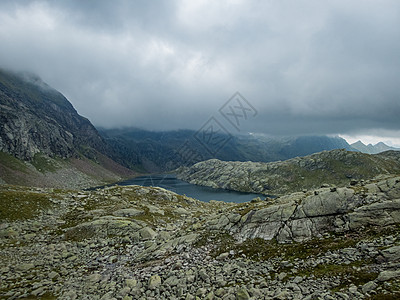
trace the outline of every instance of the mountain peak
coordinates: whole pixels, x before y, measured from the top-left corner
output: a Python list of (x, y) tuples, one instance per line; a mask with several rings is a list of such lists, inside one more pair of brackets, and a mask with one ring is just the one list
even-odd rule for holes
[(374, 145), (370, 143), (367, 145), (366, 145), (359, 140), (360, 141), (354, 142), (356, 143), (351, 144), (351, 147), (361, 152), (369, 154), (375, 154), (386, 151), (393, 150), (400, 150), (400, 149), (399, 149), (392, 147), (389, 146), (382, 142), (379, 142)]
[(37, 75), (30, 73), (16, 73), (0, 69), (0, 183), (70, 188), (95, 186), (117, 181), (127, 176), (133, 176), (132, 172), (119, 165), (108, 157), (109, 148), (90, 121), (79, 115), (70, 102), (60, 93), (48, 85)]
[(358, 140), (358, 141), (350, 145), (353, 146), (358, 145), (363, 146), (367, 146), (360, 140)]
[(88, 120), (79, 115), (68, 100), (60, 93), (48, 85), (37, 75), (25, 72), (16, 73), (0, 69), (0, 103), (1, 107), (0, 116), (1, 123), (0, 134), (0, 150), (11, 154), (20, 159), (31, 160), (36, 153), (41, 153), (51, 156), (68, 157), (77, 156), (83, 146), (101, 151), (105, 149), (105, 144), (95, 128)]

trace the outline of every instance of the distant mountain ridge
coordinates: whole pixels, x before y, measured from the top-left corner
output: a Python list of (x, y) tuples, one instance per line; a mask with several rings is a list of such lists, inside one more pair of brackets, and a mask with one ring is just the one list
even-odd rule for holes
[[(100, 133), (113, 149), (113, 159), (127, 167), (144, 172), (161, 172), (173, 170), (183, 165), (191, 165), (200, 161), (215, 158), (225, 161), (242, 161), (269, 162), (283, 160), (327, 150), (340, 149), (355, 151), (343, 138), (338, 137), (318, 136), (272, 137), (261, 134), (254, 134), (225, 136), (221, 134), (221, 140), (228, 140), (216, 153), (210, 153), (203, 144), (194, 138), (198, 132), (191, 130), (183, 130), (160, 132), (150, 131), (134, 128), (125, 128), (123, 129), (99, 129)], [(184, 146), (194, 154), (189, 160), (179, 153)]]
[[(224, 161), (240, 161), (267, 162), (282, 161), (327, 150), (342, 149), (353, 151), (373, 151), (366, 146), (361, 150), (348, 144), (343, 138), (326, 136), (273, 137), (255, 133), (236, 135), (220, 134), (219, 137), (223, 142), (214, 153), (204, 143), (198, 139), (199, 131), (183, 130), (160, 132), (132, 128), (116, 129), (97, 129), (85, 118), (79, 115), (72, 105), (62, 94), (46, 84), (37, 75), (29, 73), (17, 73), (0, 69), (0, 153), (4, 153), (0, 158), (0, 178), (7, 178), (9, 182), (18, 182), (20, 177), (38, 178), (42, 175), (24, 169), (14, 158), (33, 165), (39, 173), (72, 166), (53, 160), (62, 159), (75, 160), (72, 172), (77, 168), (85, 174), (91, 169), (89, 177), (105, 177), (96, 175), (103, 173), (117, 180), (120, 174), (134, 174), (121, 166), (143, 173), (160, 173), (174, 170), (184, 165), (189, 166), (199, 162), (214, 158)], [(394, 149), (382, 144), (373, 146), (378, 152)], [(31, 175), (27, 176), (14, 172), (16, 164)], [(105, 164), (111, 173), (101, 171)], [(186, 150), (193, 155), (188, 156)], [(45, 181), (52, 181), (48, 177)]]
[(391, 150), (396, 151), (400, 151), (400, 148), (397, 148), (391, 147), (382, 142), (380, 142), (374, 145), (370, 144), (366, 145), (359, 140), (360, 141), (354, 142), (356, 143), (351, 144), (351, 147), (361, 152), (369, 154), (376, 154), (387, 151)]
[[(110, 148), (89, 120), (79, 115), (70, 102), (59, 92), (47, 85), (36, 75), (29, 73), (16, 73), (11, 71), (0, 69), (0, 177), (4, 182), (16, 184), (30, 184), (51, 186), (53, 181), (55, 186), (68, 186), (68, 179), (83, 186), (118, 180), (123, 176), (132, 173), (108, 158)], [(69, 170), (66, 174), (61, 174), (63, 170)], [(62, 176), (66, 177), (63, 181)]]

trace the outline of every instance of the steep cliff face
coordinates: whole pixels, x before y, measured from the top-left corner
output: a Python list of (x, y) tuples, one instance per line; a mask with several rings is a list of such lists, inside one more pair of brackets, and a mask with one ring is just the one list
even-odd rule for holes
[(106, 150), (106, 145), (92, 124), (85, 118), (79, 115), (68, 100), (60, 93), (47, 85), (38, 77), (29, 73), (18, 74), (0, 69), (0, 151), (9, 153), (20, 159), (31, 160), (36, 153), (42, 153), (54, 157), (54, 156), (66, 158), (76, 156), (89, 147), (102, 152)]
[(132, 177), (134, 173), (108, 158), (109, 151), (107, 145), (90, 121), (79, 115), (72, 105), (63, 95), (46, 84), (38, 76), (27, 73), (15, 73), (0, 69), (0, 182), (14, 184), (53, 187), (87, 187), (120, 180), (125, 177)]

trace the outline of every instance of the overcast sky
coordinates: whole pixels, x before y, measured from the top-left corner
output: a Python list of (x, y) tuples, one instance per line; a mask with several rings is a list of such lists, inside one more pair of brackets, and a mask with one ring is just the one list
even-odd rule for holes
[[(109, 127), (130, 126), (160, 130), (184, 128), (200, 129), (212, 116), (230, 132), (249, 131), (280, 135), (315, 134), (340, 134), (351, 139), (366, 135), (400, 146), (400, 0), (331, 0), (300, 1), (294, 0), (234, 1), (147, 1), (80, 1), (4, 1), (0, 2), (0, 67), (36, 72), (46, 82), (63, 93), (72, 103), (80, 114), (88, 118), (97, 126)], [(238, 90), (255, 110), (248, 110), (247, 120), (241, 119), (238, 128), (233, 127), (218, 111)]]

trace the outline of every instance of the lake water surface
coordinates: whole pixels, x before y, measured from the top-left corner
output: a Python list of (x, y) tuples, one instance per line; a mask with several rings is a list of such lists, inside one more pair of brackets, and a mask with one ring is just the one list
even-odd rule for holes
[(262, 195), (262, 194), (246, 193), (239, 192), (200, 186), (188, 183), (184, 181), (177, 179), (175, 175), (170, 174), (166, 175), (153, 175), (137, 177), (124, 181), (118, 183), (118, 185), (124, 186), (125, 185), (131, 185), (152, 186), (161, 187), (179, 194), (188, 196), (208, 203), (211, 200), (240, 203), (249, 201), (256, 197), (263, 199), (267, 196)]

